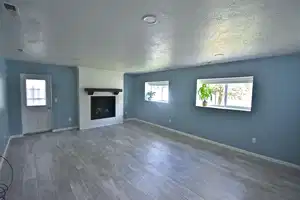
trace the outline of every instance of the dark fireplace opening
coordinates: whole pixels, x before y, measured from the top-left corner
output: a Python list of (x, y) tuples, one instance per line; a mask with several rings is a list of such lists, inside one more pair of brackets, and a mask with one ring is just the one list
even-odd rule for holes
[(92, 120), (115, 117), (116, 113), (115, 115), (116, 108), (115, 110), (116, 103), (115, 96), (92, 96), (91, 99), (91, 120)]

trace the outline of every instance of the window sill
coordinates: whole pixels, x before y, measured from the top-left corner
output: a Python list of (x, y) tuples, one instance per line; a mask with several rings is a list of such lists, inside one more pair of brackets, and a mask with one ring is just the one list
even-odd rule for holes
[(47, 105), (34, 105), (30, 106), (26, 105), (27, 108), (33, 108), (38, 107), (39, 108), (43, 107), (47, 107)]
[(163, 103), (168, 104), (168, 101), (160, 101), (150, 100), (146, 100), (145, 98), (145, 101), (150, 102)]
[(205, 107), (201, 105), (198, 104), (196, 105), (197, 107), (208, 108), (216, 109), (227, 110), (239, 111), (246, 112), (251, 112), (251, 107), (250, 109), (248, 108), (232, 107), (228, 107), (216, 106), (205, 106)]

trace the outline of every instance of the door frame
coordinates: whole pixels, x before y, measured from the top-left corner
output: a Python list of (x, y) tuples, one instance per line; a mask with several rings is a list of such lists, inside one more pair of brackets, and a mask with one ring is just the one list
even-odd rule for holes
[[(21, 129), (22, 135), (33, 134), (48, 132), (53, 130), (53, 114), (52, 89), (52, 75), (50, 74), (33, 74), (21, 73), (20, 76), (20, 84), (21, 104)], [(26, 133), (24, 131), (23, 117), (25, 117), (23, 112), (24, 107), (27, 107), (27, 109), (36, 109), (40, 107), (44, 107), (44, 106), (40, 106), (28, 107), (26, 104), (26, 99), (27, 101), (26, 94), (26, 79), (37, 79), (46, 80), (46, 100), (47, 104), (45, 107), (47, 107), (49, 115), (49, 120), (48, 122), (50, 127), (47, 130), (34, 132)], [(47, 87), (48, 89), (50, 91), (47, 91)]]

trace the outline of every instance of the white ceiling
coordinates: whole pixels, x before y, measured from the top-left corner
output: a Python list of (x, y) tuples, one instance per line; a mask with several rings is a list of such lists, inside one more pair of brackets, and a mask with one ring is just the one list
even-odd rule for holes
[[(7, 1), (16, 5), (19, 9), (19, 16), (13, 16), (3, 8), (3, 0), (1, 12), (1, 37), (0, 50), (3, 57), (21, 60), (31, 60), (46, 63), (51, 63), (69, 65), (76, 65), (129, 72), (158, 70), (166, 68), (201, 65), (210, 62), (220, 62), (272, 55), (284, 54), (300, 50), (300, 0), (13, 0)], [(156, 14), (158, 23), (154, 25), (148, 25), (140, 19), (146, 14)], [(17, 51), (20, 47), (24, 52)]]

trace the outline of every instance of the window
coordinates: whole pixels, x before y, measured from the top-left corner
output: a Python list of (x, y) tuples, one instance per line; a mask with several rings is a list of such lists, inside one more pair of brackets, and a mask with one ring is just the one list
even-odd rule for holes
[(46, 81), (44, 80), (30, 79), (26, 79), (26, 105), (29, 106), (46, 106)]
[(197, 81), (196, 102), (196, 106), (203, 107), (208, 107), (234, 110), (251, 111), (252, 103), (252, 96), (253, 80), (253, 76), (249, 77), (242, 77), (226, 78), (204, 79), (198, 79)]
[(156, 82), (146, 82), (145, 85), (145, 99), (146, 101), (150, 101), (163, 102), (168, 103), (169, 97), (169, 81), (160, 81)]

